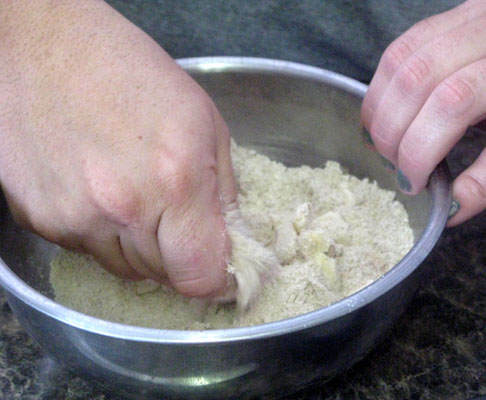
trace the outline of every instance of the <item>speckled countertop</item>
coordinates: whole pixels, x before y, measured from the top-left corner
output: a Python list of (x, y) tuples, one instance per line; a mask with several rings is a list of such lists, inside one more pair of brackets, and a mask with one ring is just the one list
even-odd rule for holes
[[(447, 230), (427, 261), (432, 272), (404, 314), (387, 337), (370, 355), (347, 372), (322, 386), (288, 398), (293, 400), (316, 399), (452, 399), (463, 400), (486, 394), (486, 215), (483, 214), (462, 226)], [(77, 399), (116, 400), (120, 398), (104, 392), (70, 373), (48, 357), (40, 347), (32, 341), (12, 315), (4, 295), (0, 291), (0, 397), (6, 400), (20, 399), (73, 400)], [(486, 135), (471, 131), (462, 141), (452, 154), (449, 161), (454, 175), (468, 164), (486, 143)]]

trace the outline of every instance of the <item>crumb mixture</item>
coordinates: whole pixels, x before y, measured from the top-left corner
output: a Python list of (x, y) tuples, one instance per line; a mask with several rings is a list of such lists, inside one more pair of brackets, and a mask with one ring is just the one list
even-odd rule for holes
[(232, 160), (239, 191), (238, 197), (241, 213), (259, 243), (276, 255), (280, 266), (271, 279), (267, 279), (260, 293), (247, 309), (231, 304), (209, 304), (203, 300), (185, 298), (171, 289), (151, 281), (133, 282), (124, 281), (103, 270), (92, 258), (63, 250), (52, 261), (50, 279), (57, 301), (66, 306), (96, 317), (126, 324), (165, 329), (211, 329), (236, 327), (260, 324), (288, 318), (324, 307), (362, 288), (380, 277), (401, 259), (413, 245), (413, 235), (404, 206), (396, 200), (394, 192), (381, 189), (373, 182), (346, 174), (336, 162), (328, 161), (323, 169), (305, 166), (290, 168), (263, 155), (232, 143)]

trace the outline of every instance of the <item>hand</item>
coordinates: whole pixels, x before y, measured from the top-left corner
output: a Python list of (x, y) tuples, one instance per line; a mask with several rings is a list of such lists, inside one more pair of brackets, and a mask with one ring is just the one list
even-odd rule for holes
[[(398, 168), (398, 181), (403, 191), (413, 194), (420, 192), (425, 186), (432, 171), (464, 134), (468, 127), (486, 118), (486, 2), (482, 0), (470, 0), (447, 12), (425, 19), (414, 26), (393, 42), (384, 53), (365, 97), (362, 108), (362, 124), (370, 133), (377, 150)], [(449, 221), (449, 225), (456, 225), (474, 216), (486, 208), (486, 154), (484, 150), (476, 161), (453, 182), (453, 197), (460, 206), (459, 211)]]
[(189, 296), (214, 297), (225, 295), (227, 287), (226, 267), (231, 252), (222, 211), (236, 206), (236, 189), (230, 161), (228, 129), (209, 97), (155, 42), (103, 2), (94, 0), (44, 2), (19, 0), (0, 4), (0, 141), (0, 181), (10, 207), (17, 220), (43, 237), (64, 247), (92, 254), (108, 270), (122, 277), (135, 279), (150, 278), (170, 284), (181, 293)]

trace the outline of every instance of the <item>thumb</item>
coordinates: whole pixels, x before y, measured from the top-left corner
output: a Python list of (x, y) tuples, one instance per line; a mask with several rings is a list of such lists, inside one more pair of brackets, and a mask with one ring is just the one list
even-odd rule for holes
[(163, 261), (164, 269), (172, 286), (181, 294), (192, 297), (216, 297), (226, 292), (227, 286), (227, 278), (226, 269), (230, 255), (230, 241), (226, 233), (226, 227), (221, 206), (216, 174), (213, 168), (199, 174), (201, 181), (197, 188), (192, 190), (186, 201), (174, 203), (165, 210), (162, 216), (157, 233), (159, 246)]
[(224, 214), (227, 210), (237, 207), (237, 189), (230, 158), (230, 135), (226, 125), (216, 109), (214, 108), (213, 119), (216, 135), (216, 168), (208, 168), (198, 171), (197, 187), (190, 191), (187, 201), (176, 202), (164, 211), (158, 230), (159, 247), (163, 258), (164, 268), (173, 287), (181, 294), (194, 297), (209, 297), (222, 300), (230, 300), (235, 298), (233, 277), (229, 276), (227, 269), (231, 254), (231, 241), (227, 232)]
[(453, 213), (448, 222), (448, 226), (455, 226), (473, 217), (486, 209), (486, 150), (483, 150), (475, 162), (459, 175), (453, 183), (453, 196), (454, 202), (451, 210)]

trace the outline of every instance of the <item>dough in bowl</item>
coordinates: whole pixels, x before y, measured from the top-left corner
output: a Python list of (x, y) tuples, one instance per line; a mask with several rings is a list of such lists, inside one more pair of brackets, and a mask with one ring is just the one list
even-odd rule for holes
[[(249, 285), (246, 292), (239, 291), (239, 304), (212, 304), (202, 300), (185, 298), (171, 289), (151, 281), (137, 282), (124, 281), (106, 272), (90, 257), (62, 250), (52, 261), (50, 278), (56, 301), (68, 307), (99, 318), (132, 325), (164, 329), (207, 329), (228, 328), (260, 324), (288, 318), (324, 307), (362, 288), (380, 277), (400, 260), (413, 245), (413, 235), (404, 206), (394, 198), (396, 193), (379, 188), (377, 184), (366, 179), (361, 180), (344, 172), (338, 163), (329, 160), (323, 168), (300, 167), (290, 168), (254, 151), (232, 143), (232, 161), (238, 184), (241, 217), (246, 221), (249, 238), (253, 237), (258, 243), (249, 244), (247, 239), (240, 240), (241, 230), (229, 230), (235, 250), (229, 268), (239, 281)], [(247, 267), (253, 256), (260, 261), (259, 265)], [(232, 217), (239, 220), (240, 216), (229, 215), (227, 220), (230, 227)]]

